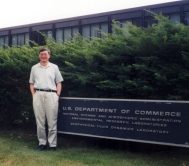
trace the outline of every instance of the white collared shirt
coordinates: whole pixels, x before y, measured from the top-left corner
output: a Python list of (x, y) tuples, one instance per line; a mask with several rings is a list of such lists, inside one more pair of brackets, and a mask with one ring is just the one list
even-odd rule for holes
[(48, 62), (47, 66), (43, 66), (39, 63), (33, 66), (31, 69), (30, 77), (29, 82), (30, 83), (34, 84), (34, 88), (37, 89), (43, 89), (52, 90), (56, 90), (56, 84), (63, 81), (63, 77), (62, 77), (60, 72), (58, 66), (52, 63)]

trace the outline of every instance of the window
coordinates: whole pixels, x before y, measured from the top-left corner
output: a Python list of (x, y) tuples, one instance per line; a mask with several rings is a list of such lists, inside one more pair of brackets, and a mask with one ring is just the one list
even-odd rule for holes
[[(101, 28), (100, 28), (103, 32), (108, 33), (108, 24), (106, 23), (101, 23)], [(104, 36), (105, 35), (101, 34), (101, 38), (104, 38)]]
[(79, 32), (77, 27), (72, 27), (72, 36), (75, 37), (73, 36), (78, 35), (78, 31)]
[[(128, 19), (120, 21), (122, 24), (127, 24), (129, 22), (136, 26), (142, 26), (142, 19), (140, 18), (135, 18), (131, 19)], [(122, 25), (122, 29), (124, 26), (125, 25)]]
[(24, 45), (24, 34), (21, 34), (17, 36), (18, 40), (17, 38), (18, 44), (19, 45), (21, 46)]
[[(170, 14), (165, 14), (164, 16), (169, 18), (172, 24), (176, 24), (180, 22), (180, 14), (178, 13), (172, 13)], [(151, 26), (155, 23), (158, 23), (157, 19), (156, 21), (154, 17), (150, 16), (149, 17), (145, 17), (145, 25), (144, 26), (146, 27)]]
[(17, 45), (17, 35), (13, 35), (12, 38), (12, 45), (15, 46)]
[(95, 24), (87, 25), (82, 26), (82, 36), (86, 38), (93, 37), (97, 37), (102, 38), (104, 37), (103, 34), (102, 34), (98, 31), (101, 30), (106, 33), (108, 33), (108, 23), (99, 23)]
[(9, 38), (10, 37), (6, 36), (4, 38), (4, 42), (7, 46), (9, 43)]
[(29, 43), (29, 33), (24, 33), (26, 34), (18, 34), (12, 35), (12, 45), (15, 46), (19, 46), (28, 45)]
[[(130, 19), (126, 19), (128, 20), (119, 20), (119, 23), (116, 23), (116, 26), (120, 28), (124, 28), (128, 22), (131, 22), (132, 24), (132, 20)], [(114, 29), (112, 27), (112, 33), (115, 33)]]
[[(140, 18), (135, 18), (131, 19), (119, 20), (119, 21), (121, 24), (118, 23), (117, 26), (121, 28), (124, 28), (128, 22), (132, 23), (134, 25), (139, 27), (142, 26), (142, 19)], [(112, 28), (112, 33), (114, 33), (113, 29)]]
[(64, 41), (70, 41), (71, 39), (71, 29), (69, 28), (65, 28), (64, 31)]
[(82, 36), (85, 38), (89, 38), (91, 36), (90, 33), (90, 25), (84, 25), (86, 26), (82, 26)]
[(169, 19), (171, 20), (172, 24), (175, 24), (180, 23), (180, 14), (178, 13), (172, 13), (174, 14), (169, 14)]
[(4, 48), (3, 47), (4, 43), (4, 37), (0, 37), (0, 47)]
[(133, 19), (132, 20), (132, 24), (136, 26), (141, 27), (142, 25), (142, 18), (135, 18)]
[(25, 36), (25, 45), (29, 45), (29, 39), (30, 41), (29, 37), (29, 33), (26, 33)]
[(63, 30), (61, 29), (57, 29), (56, 32), (56, 42), (60, 44), (61, 43), (63, 42)]
[(189, 11), (187, 12), (185, 12), (184, 15), (184, 21), (185, 25), (188, 25), (189, 27)]
[(48, 31), (47, 30), (45, 34), (47, 35), (47, 39), (50, 40), (53, 38), (53, 35), (51, 30)]
[(1, 36), (0, 39), (0, 47), (5, 48), (5, 45), (8, 45), (9, 39), (8, 41), (8, 36)]
[(178, 13), (171, 13), (169, 14), (165, 14), (164, 16), (169, 18), (172, 24), (175, 24), (180, 23), (180, 14)]
[(132, 19), (129, 19), (120, 21), (122, 23), (121, 27), (124, 28), (128, 22), (132, 23)]
[(78, 27), (68, 27), (70, 28), (66, 28), (56, 29), (56, 41), (57, 43), (61, 43), (65, 41), (70, 41), (72, 38), (73, 37), (78, 34)]
[(44, 31), (40, 31), (40, 33), (36, 31), (32, 32), (32, 40), (38, 44), (38, 45), (42, 45), (41, 46), (46, 44), (44, 36), (41, 34), (45, 33), (43, 34), (47, 35), (47, 39), (52, 39), (52, 31), (51, 30), (48, 30)]
[(91, 27), (91, 37), (100, 37), (100, 33), (98, 31), (100, 28), (100, 24), (92, 24)]
[(156, 21), (155, 18), (151, 16), (147, 17), (145, 17), (144, 23), (144, 27), (152, 26), (154, 23), (157, 23), (157, 19)]
[(142, 19), (140, 18), (135, 18), (131, 19), (120, 20), (118, 21), (122, 24), (117, 24), (118, 27), (123, 28), (124, 28), (125, 25), (129, 22), (133, 24), (134, 25), (140, 27), (138, 26), (142, 26)]

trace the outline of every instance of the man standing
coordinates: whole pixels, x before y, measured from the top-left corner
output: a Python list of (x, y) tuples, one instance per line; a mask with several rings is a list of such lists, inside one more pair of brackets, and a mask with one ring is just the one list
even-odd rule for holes
[[(63, 79), (59, 70), (58, 66), (54, 64), (49, 62), (50, 54), (50, 50), (46, 48), (42, 48), (39, 52), (39, 56), (40, 62), (32, 67), (31, 70), (29, 84), (30, 82), (30, 90), (32, 94), (33, 98), (33, 107), (36, 120), (37, 128), (37, 136), (39, 141), (39, 145), (38, 150), (41, 151), (45, 149), (46, 149), (47, 139), (49, 144), (49, 150), (56, 150), (57, 142), (57, 123), (58, 109), (58, 105), (59, 97), (61, 92), (62, 86), (61, 81), (62, 83)], [(48, 129), (48, 140), (47, 137), (46, 136), (45, 123), (47, 119)]]

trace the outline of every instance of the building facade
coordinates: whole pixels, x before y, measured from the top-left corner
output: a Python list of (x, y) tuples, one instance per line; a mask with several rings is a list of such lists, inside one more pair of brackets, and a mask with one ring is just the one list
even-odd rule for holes
[(159, 4), (140, 7), (122, 10), (115, 11), (96, 14), (89, 15), (57, 20), (31, 24), (0, 29), (0, 47), (5, 47), (5, 45), (14, 46), (20, 46), (28, 44), (30, 39), (40, 45), (44, 45), (45, 41), (43, 36), (40, 32), (45, 33), (46, 35), (55, 39), (57, 43), (61, 43), (65, 41), (68, 41), (78, 33), (87, 38), (90, 37), (103, 37), (98, 31), (97, 29), (101, 29), (103, 31), (108, 33), (112, 33), (112, 20), (120, 21), (121, 23), (125, 23), (128, 21), (137, 26), (147, 27), (151, 25), (156, 22), (153, 17), (151, 13), (145, 10), (149, 10), (157, 14), (161, 13), (165, 16), (168, 16), (172, 23), (174, 24), (179, 22), (189, 26), (189, 0), (183, 0), (179, 1), (172, 2)]

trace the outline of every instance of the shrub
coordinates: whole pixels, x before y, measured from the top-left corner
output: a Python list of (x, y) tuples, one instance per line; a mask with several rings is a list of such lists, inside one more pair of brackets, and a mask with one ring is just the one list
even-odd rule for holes
[[(155, 24), (151, 27), (146, 28), (138, 27), (128, 23), (122, 29), (116, 26), (117, 22), (113, 23), (114, 31), (113, 35), (98, 31), (103, 34), (104, 38), (99, 38), (85, 39), (79, 35), (74, 38), (70, 41), (60, 44), (56, 43), (54, 39), (46, 40), (46, 47), (50, 48), (52, 52), (50, 61), (58, 65), (64, 78), (62, 96), (73, 97), (112, 98), (142, 99), (175, 100), (189, 100), (188, 94), (189, 92), (187, 84), (189, 80), (189, 27), (182, 24), (173, 25), (169, 20), (161, 15), (153, 15), (158, 20), (158, 24)], [(42, 47), (37, 45), (34, 47), (25, 46), (21, 47), (8, 47), (5, 49), (0, 49), (0, 73), (1, 77), (0, 84), (0, 121), (9, 124), (16, 119), (21, 120), (25, 123), (35, 123), (32, 105), (32, 99), (29, 87), (29, 78), (31, 67), (38, 62), (38, 50)]]

